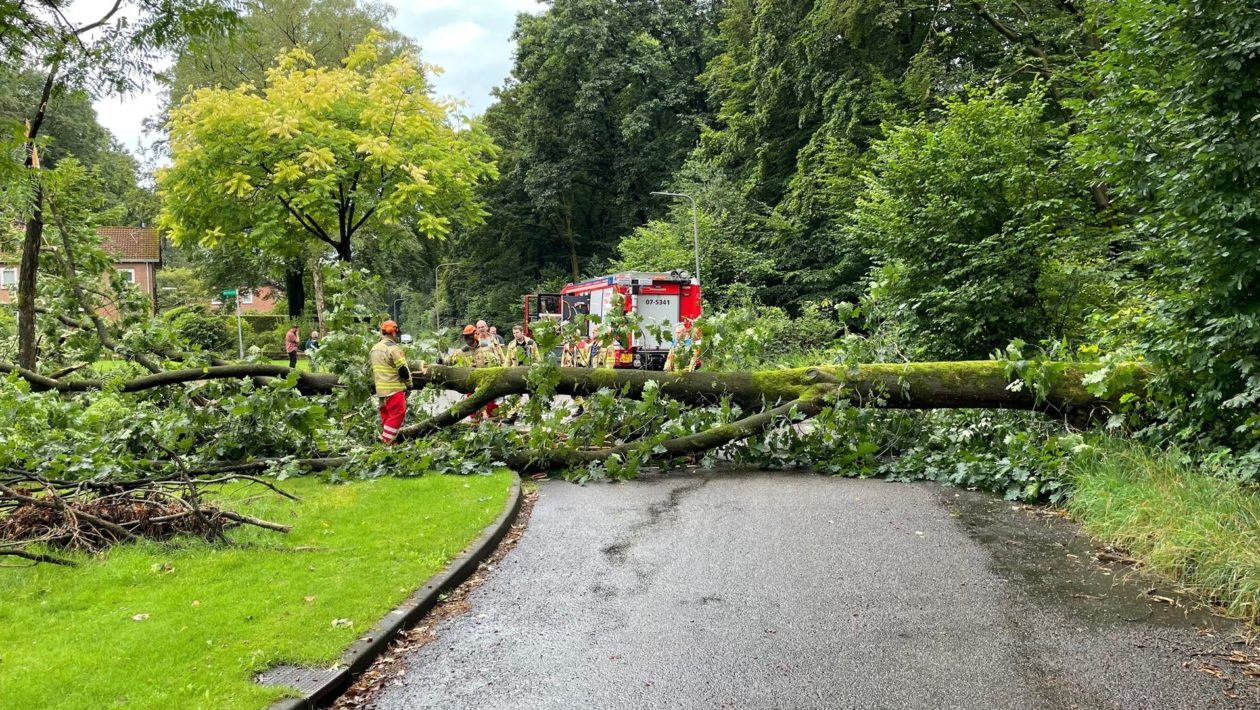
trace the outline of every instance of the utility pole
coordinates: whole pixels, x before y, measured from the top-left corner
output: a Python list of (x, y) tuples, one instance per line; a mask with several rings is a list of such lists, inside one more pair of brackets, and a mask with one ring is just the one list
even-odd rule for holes
[(694, 198), (688, 194), (671, 192), (653, 191), (652, 195), (687, 199), (691, 203), (693, 220), (693, 240), (695, 260), (695, 278), (699, 283), (701, 276), (700, 250), (698, 236), (698, 210), (696, 202)]

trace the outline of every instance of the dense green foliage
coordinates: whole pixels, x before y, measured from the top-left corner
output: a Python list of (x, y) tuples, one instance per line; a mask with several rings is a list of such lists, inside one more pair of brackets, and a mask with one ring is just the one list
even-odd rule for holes
[(999, 97), (948, 102), (939, 122), (896, 128), (876, 146), (869, 187), (858, 202), (854, 230), (868, 240), (880, 267), (872, 294), (889, 305), (884, 314), (917, 359), (962, 359), (980, 357), (1016, 339), (1038, 340), (1080, 335), (1082, 291), (1079, 276), (1104, 259), (1087, 194), (1078, 187), (1087, 181), (1078, 168), (1061, 159), (1062, 133), (1042, 120), (1045, 104), (1036, 93), (1015, 105)]
[(190, 95), (171, 115), (172, 165), (157, 174), (164, 203), (162, 223), (176, 243), (242, 246), (288, 257), (301, 257), (308, 241), (333, 250), (342, 261), (351, 261), (355, 246), (379, 227), (404, 228), (429, 239), (445, 236), (454, 226), (476, 224), (482, 216), (472, 190), (495, 175), (492, 146), (475, 126), (458, 126), (445, 107), (430, 97), (423, 68), (412, 55), (386, 60), (374, 34), (355, 48), (339, 69), (319, 68), (306, 50), (298, 49), (280, 58), (261, 89), (246, 84), (234, 90), (202, 89)]
[[(99, 122), (88, 93), (80, 89), (65, 89), (54, 94), (49, 104), (49, 114), (41, 131), (41, 158), (45, 167), (54, 167), (63, 157), (73, 157), (99, 172), (101, 193), (106, 206), (121, 208), (116, 224), (125, 225), (151, 224), (155, 216), (155, 201), (150, 192), (138, 184), (138, 163)], [(39, 103), (45, 77), (31, 71), (13, 73), (0, 70), (0, 125), (18, 125), (30, 117), (32, 111)]]
[[(666, 2), (651, 11), (613, 0), (574, 0), (518, 22), (520, 49), (512, 76), (487, 114), (487, 126), (503, 148), (503, 180), (484, 191), (491, 214), (485, 226), (457, 236), (465, 274), (491, 275), (490, 284), (474, 290), (452, 267), (445, 295), (469, 318), (492, 315), (510, 323), (521, 292), (619, 268), (680, 268), (692, 263), (688, 204), (651, 203), (643, 195), (665, 187), (695, 195), (701, 208), (700, 239), (709, 309), (819, 314), (833, 324), (803, 350), (825, 353), (834, 335), (848, 332), (877, 342), (845, 348), (884, 358), (982, 357), (1016, 340), (1083, 357), (1143, 357), (1160, 367), (1142, 416), (1125, 420), (1158, 437), (1223, 446), (1241, 455), (1256, 449), (1260, 427), (1260, 319), (1257, 314), (1256, 152), (1250, 121), (1260, 108), (1250, 61), (1260, 30), (1244, 3), (1136, 0), (1115, 3), (993, 0), (932, 6), (869, 0)], [(649, 17), (660, 27), (691, 19), (656, 50)], [(642, 100), (645, 80), (659, 93), (682, 103)], [(677, 107), (649, 122), (644, 111)], [(627, 122), (641, 128), (627, 140)]]

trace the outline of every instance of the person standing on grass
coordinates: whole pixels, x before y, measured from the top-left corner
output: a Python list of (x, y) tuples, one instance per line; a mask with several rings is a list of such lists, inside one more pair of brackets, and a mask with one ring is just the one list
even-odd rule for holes
[(320, 344), (320, 334), (318, 330), (313, 330), (307, 340), (305, 346), (306, 351), (312, 372), (318, 372), (316, 361), (316, 351)]
[(290, 368), (296, 368), (299, 349), (300, 331), (299, 326), (293, 325), (286, 334), (284, 342)]
[(397, 343), (400, 329), (394, 321), (386, 320), (380, 325), (381, 339), (371, 349), (369, 358), (372, 369), (375, 391), (378, 398), (382, 432), (381, 439), (383, 443), (392, 444), (405, 420), (407, 391), (412, 388), (412, 377), (404, 353)]

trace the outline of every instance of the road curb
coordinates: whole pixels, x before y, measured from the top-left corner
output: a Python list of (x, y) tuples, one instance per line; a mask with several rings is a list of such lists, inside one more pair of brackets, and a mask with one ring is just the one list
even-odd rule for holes
[(476, 571), (480, 563), (490, 556), (515, 522), (521, 509), (523, 499), (519, 474), (513, 473), (513, 482), (505, 509), (494, 522), (483, 531), (479, 538), (448, 564), (444, 570), (431, 578), (346, 650), (334, 670), (322, 674), (319, 684), (306, 690), (304, 697), (283, 699), (270, 706), (270, 710), (313, 710), (325, 706), (337, 697), (384, 652), (391, 641), (400, 633), (411, 628), (435, 606), (440, 596), (459, 585)]

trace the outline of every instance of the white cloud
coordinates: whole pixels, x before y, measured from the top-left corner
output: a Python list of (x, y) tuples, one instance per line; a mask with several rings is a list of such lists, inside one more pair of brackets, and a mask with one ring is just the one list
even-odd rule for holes
[(461, 20), (437, 28), (424, 34), (420, 39), (421, 50), (430, 61), (443, 64), (444, 57), (456, 58), (481, 49), (475, 45), (486, 36), (487, 30), (473, 21)]
[[(416, 39), (420, 45), (424, 61), (442, 66), (445, 72), (433, 80), (437, 95), (459, 98), (465, 102), (467, 110), (475, 113), (484, 111), (490, 103), (492, 89), (503, 83), (511, 69), (513, 46), (511, 35), (518, 12), (539, 13), (547, 9), (547, 3), (536, 0), (387, 0), (398, 11), (392, 24), (400, 32)], [(141, 120), (157, 115), (160, 101), (157, 90), (151, 89), (143, 93), (120, 98), (108, 98), (95, 102), (101, 123), (111, 130), (127, 148), (138, 154), (141, 142)], [(102, 0), (76, 0), (70, 11), (84, 17), (99, 11)]]
[(392, 0), (391, 4), (401, 11), (408, 11), (418, 14), (423, 14), (440, 10), (456, 7), (460, 4), (460, 0)]

